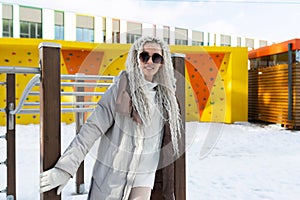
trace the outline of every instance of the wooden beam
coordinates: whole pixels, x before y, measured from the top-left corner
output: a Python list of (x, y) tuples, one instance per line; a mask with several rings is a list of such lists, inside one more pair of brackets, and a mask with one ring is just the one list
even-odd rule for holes
[[(42, 172), (54, 167), (61, 154), (61, 117), (60, 94), (61, 90), (60, 85), (60, 51), (61, 47), (59, 44), (51, 43), (41, 43), (39, 46), (39, 56), (41, 71), (40, 94), (40, 121), (41, 143), (41, 172)], [(61, 196), (56, 194), (56, 190), (53, 189), (47, 192), (41, 194), (41, 200), (60, 200)]]
[[(173, 54), (172, 56), (172, 60), (175, 71), (175, 76), (177, 80), (176, 85), (176, 95), (178, 99), (181, 111), (181, 114), (183, 126), (183, 130), (185, 130), (185, 55), (183, 54)], [(186, 166), (185, 145), (185, 132), (182, 133), (182, 139), (181, 137), (179, 149), (182, 154), (179, 159), (178, 158), (175, 162), (175, 194), (176, 200), (186, 200)]]
[(10, 115), (9, 113), (10, 111), (15, 109), (15, 74), (7, 74), (6, 77), (6, 84), (7, 82), (6, 91), (6, 116), (7, 121), (6, 126), (7, 134), (6, 132), (7, 146), (7, 195), (7, 199), (12, 199), (16, 200), (16, 157), (15, 136), (15, 129), (16, 125), (15, 120), (15, 115)]

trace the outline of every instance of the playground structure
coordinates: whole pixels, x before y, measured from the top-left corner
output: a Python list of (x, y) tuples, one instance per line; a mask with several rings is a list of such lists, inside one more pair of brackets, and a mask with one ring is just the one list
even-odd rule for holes
[[(186, 88), (186, 121), (193, 121), (217, 122), (232, 123), (236, 121), (247, 121), (248, 113), (247, 103), (248, 101), (248, 90), (247, 48), (239, 47), (212, 47), (190, 46), (179, 46), (170, 46), (172, 53), (180, 53), (185, 54)], [(131, 44), (102, 44), (78, 42), (56, 41), (50, 41), (35, 39), (22, 39), (0, 38), (0, 47), (1, 53), (0, 66), (38, 67), (39, 63), (38, 56), (38, 44), (42, 42), (54, 42), (62, 45), (61, 54), (61, 74), (74, 74), (81, 73), (87, 75), (98, 75), (117, 76), (121, 70), (125, 70), (125, 60)], [(16, 75), (16, 96), (17, 106), (26, 85), (34, 75), (24, 73)], [(39, 113), (32, 114), (16, 114), (16, 120), (17, 124), (39, 124)], [(64, 112), (61, 116), (62, 122), (71, 123), (75, 121), (74, 113)], [(32, 103), (32, 105), (25, 108), (38, 109), (33, 103), (40, 102), (38, 95), (31, 95), (25, 100)], [(93, 92), (101, 92), (105, 91), (105, 87), (98, 87), (95, 89), (87, 87), (86, 91)], [(101, 98), (97, 96), (90, 97), (86, 95), (85, 102), (96, 102)], [(75, 98), (71, 96), (62, 96), (62, 102), (75, 102)], [(0, 109), (5, 107), (5, 95), (0, 95)], [(0, 125), (5, 125), (5, 113), (0, 111)], [(70, 92), (74, 91), (74, 87), (64, 86), (61, 88), (65, 92)], [(5, 94), (5, 87), (0, 83), (0, 94)], [(5, 75), (3, 72), (0, 76), (0, 82), (5, 82)], [(34, 91), (39, 90), (34, 87)]]
[[(83, 77), (101, 76), (106, 77), (113, 77), (119, 74), (121, 70), (125, 69), (125, 59), (130, 46), (117, 44), (94, 44), (62, 41), (59, 45), (53, 47), (60, 50), (55, 56), (42, 53), (42, 57), (38, 56), (38, 51), (33, 48), (38, 46), (42, 40), (13, 39), (4, 39), (1, 48), (13, 48), (13, 51), (5, 50), (6, 58), (2, 60), (0, 65), (13, 70), (18, 69), (22, 71), (12, 77), (11, 73), (0, 73), (1, 86), (10, 85), (16, 80), (16, 84), (13, 88), (8, 90), (4, 87), (0, 88), (1, 95), (8, 92), (4, 100), (8, 105), (0, 105), (4, 114), (3, 118), (7, 120), (7, 131), (6, 135), (8, 150), (7, 149), (8, 185), (6, 192), (15, 199), (15, 135), (14, 128), (15, 124), (41, 123), (41, 138), (55, 138), (53, 139), (46, 139), (41, 146), (43, 160), (41, 162), (42, 171), (54, 165), (60, 154), (60, 148), (53, 152), (53, 146), (60, 147), (60, 122), (73, 123), (75, 120), (79, 128), (83, 121), (83, 112), (89, 111), (93, 108), (82, 108), (83, 104), (94, 106), (111, 82), (105, 79), (103, 83), (90, 79), (81, 84)], [(247, 52), (246, 48), (216, 47), (185, 47), (171, 46), (171, 51), (178, 53), (173, 56), (174, 67), (181, 66), (177, 71), (177, 81), (178, 95), (185, 121), (191, 121), (195, 120), (231, 123), (235, 121), (247, 121), (247, 90), (247, 77), (239, 74), (247, 74)], [(176, 181), (175, 190), (177, 199), (185, 199), (185, 153), (175, 164)], [(31, 81), (38, 78), (42, 80), (40, 89), (34, 88), (29, 97), (24, 100), (21, 96)], [(46, 85), (43, 76), (46, 62), (50, 69), (54, 66), (61, 66), (54, 72), (50, 70), (47, 77), (52, 77)], [(10, 111), (14, 110), (14, 106), (26, 101), (25, 105), (28, 109), (20, 108), (19, 114), (9, 115)], [(80, 194), (83, 169), (79, 169), (77, 190)], [(48, 192), (43, 199), (57, 198), (54, 192)], [(62, 76), (63, 82), (53, 76), (59, 72)], [(54, 107), (59, 109), (53, 117), (53, 112), (46, 113), (51, 109), (52, 112)], [(43, 99), (47, 96), (60, 98), (55, 100)], [(64, 79), (65, 75), (72, 75), (73, 80)], [(62, 101), (61, 106), (52, 102)], [(36, 78), (36, 74), (41, 73), (41, 77)], [(38, 84), (33, 81), (32, 88)], [(11, 107), (11, 98), (15, 102)], [(176, 55), (184, 55), (176, 59)], [(51, 93), (55, 90), (57, 95)], [(35, 66), (41, 66), (40, 70)], [(60, 88), (55, 84), (61, 84)], [(61, 91), (60, 95), (56, 91)], [(184, 145), (181, 150), (185, 149)]]
[[(28, 73), (37, 74), (31, 80), (25, 90), (25, 97), (32, 88), (40, 82), (40, 110), (39, 110), (41, 122), (40, 121), (41, 139), (41, 171), (44, 171), (54, 166), (60, 156), (61, 146), (61, 132), (60, 128), (61, 122), (61, 110), (66, 110), (61, 108), (61, 96), (67, 93), (61, 91), (61, 79), (79, 80), (79, 82), (68, 83), (68, 86), (72, 85), (77, 88), (75, 92), (71, 92), (67, 95), (82, 97), (87, 96), (101, 96), (103, 92), (94, 93), (78, 91), (85, 87), (98, 87), (101, 83), (92, 84), (82, 82), (82, 80), (111, 80), (115, 77), (103, 76), (79, 75), (73, 76), (67, 75), (60, 75), (60, 68), (54, 66), (60, 66), (60, 45), (53, 43), (41, 43), (39, 46), (40, 54), (39, 58), (40, 68), (12, 67), (0, 67), (0, 72), (6, 73), (6, 90), (7, 98), (6, 105), (7, 132), (5, 136), (7, 140), (7, 160), (1, 164), (7, 164), (7, 188), (0, 192), (6, 192), (8, 199), (17, 199), (16, 194), (16, 170), (15, 161), (16, 157), (15, 152), (16, 147), (15, 144), (15, 125), (16, 127), (15, 118), (16, 113), (20, 112), (20, 108), (15, 108), (15, 74), (20, 73)], [(174, 189), (176, 198), (184, 200), (186, 198), (185, 183), (185, 135), (181, 137), (182, 142), (179, 148), (181, 153), (180, 158), (175, 161), (175, 170), (174, 168), (175, 182)], [(180, 54), (172, 55), (173, 64), (175, 68), (177, 78), (185, 76), (184, 63), (184, 55)], [(182, 112), (185, 113), (185, 84), (184, 79), (179, 79), (176, 84), (178, 89), (176, 92)], [(76, 175), (77, 194), (81, 194), (85, 191), (83, 179), (84, 163), (82, 163)], [(76, 117), (77, 132), (83, 123), (83, 112), (89, 111), (89, 109), (80, 108), (78, 109), (74, 108), (65, 111), (79, 113)], [(46, 200), (61, 199), (61, 195), (56, 195), (55, 189), (41, 194), (41, 198)], [(24, 109), (25, 113), (31, 113), (37, 111), (33, 109)], [(84, 102), (76, 102), (74, 106), (82, 106)], [(185, 115), (181, 118), (185, 122)], [(104, 84), (106, 87), (112, 84)], [(77, 98), (77, 100), (85, 100), (83, 99)], [(19, 101), (23, 104), (23, 100)]]
[(250, 51), (249, 54), (250, 65), (249, 76), (249, 116), (248, 114), (249, 121), (260, 121), (281, 124), (286, 127), (293, 129), (299, 129), (300, 121), (300, 116), (299, 112), (300, 106), (299, 102), (300, 96), (299, 78), (300, 76), (299, 68), (300, 56), (300, 39), (293, 39), (284, 42)]

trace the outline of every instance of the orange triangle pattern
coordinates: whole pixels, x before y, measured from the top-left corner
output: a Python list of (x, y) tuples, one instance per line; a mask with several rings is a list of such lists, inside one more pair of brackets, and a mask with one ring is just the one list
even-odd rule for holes
[(186, 56), (186, 62), (185, 62), (188, 73), (190, 79), (190, 83), (194, 91), (199, 112), (200, 119), (204, 110), (210, 95), (212, 88), (213, 87), (225, 54), (223, 53), (213, 53), (191, 54), (187, 53)]
[(94, 74), (94, 75), (99, 73), (101, 62), (102, 64), (104, 52), (100, 51), (95, 51), (75, 50), (62, 50), (62, 55), (68, 71), (68, 74), (84, 73), (85, 74)]
[[(98, 75), (100, 70), (101, 63), (103, 62), (104, 52), (102, 51), (95, 51), (75, 50), (62, 50), (62, 55), (68, 71), (68, 74), (72, 74), (81, 73), (88, 75)], [(93, 92), (95, 88), (85, 88), (84, 90), (89, 92)], [(87, 96), (83, 98), (88, 102), (93, 98), (90, 96)], [(91, 80), (92, 81), (85, 81), (88, 82), (96, 82)]]

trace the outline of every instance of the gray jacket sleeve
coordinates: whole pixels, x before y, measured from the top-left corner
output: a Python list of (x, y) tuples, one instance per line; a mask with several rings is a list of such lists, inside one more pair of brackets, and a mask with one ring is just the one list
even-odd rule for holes
[(89, 151), (97, 139), (107, 132), (107, 131), (111, 126), (114, 122), (115, 114), (115, 103), (117, 94), (117, 83), (113, 84), (105, 93), (102, 97), (97, 106), (86, 122), (82, 127), (80, 131), (76, 136), (60, 158), (56, 164), (55, 167), (63, 170), (67, 172), (72, 176), (75, 174), (80, 164), (84, 159), (86, 155)]

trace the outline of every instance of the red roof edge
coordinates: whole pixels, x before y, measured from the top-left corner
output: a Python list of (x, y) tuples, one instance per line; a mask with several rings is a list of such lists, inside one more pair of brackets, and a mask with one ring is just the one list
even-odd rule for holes
[(288, 40), (280, 43), (273, 44), (269, 46), (262, 47), (248, 52), (248, 58), (251, 59), (265, 56), (277, 54), (283, 53), (288, 51), (288, 44), (291, 43), (292, 45), (292, 50), (300, 50), (300, 40), (299, 38), (295, 38), (295, 39)]

